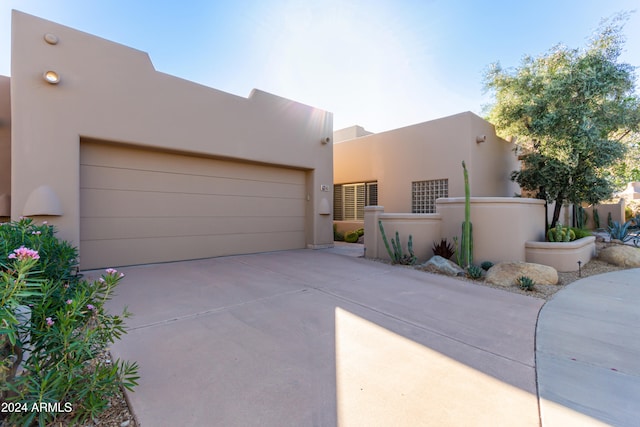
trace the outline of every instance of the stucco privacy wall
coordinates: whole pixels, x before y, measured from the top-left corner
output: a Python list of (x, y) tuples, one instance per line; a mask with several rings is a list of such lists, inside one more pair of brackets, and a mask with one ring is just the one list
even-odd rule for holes
[(10, 213), (11, 170), (11, 117), (10, 94), (10, 79), (5, 76), (0, 76), (0, 218), (9, 217)]
[[(319, 208), (332, 205), (332, 144), (322, 144), (321, 140), (332, 135), (332, 114), (254, 89), (249, 98), (239, 97), (155, 71), (147, 54), (49, 21), (14, 11), (12, 17), (11, 107), (12, 111), (12, 218), (22, 216), (29, 195), (40, 186), (47, 185), (59, 200), (63, 212), (61, 216), (46, 218), (58, 227), (60, 236), (76, 244), (80, 243), (80, 174), (79, 170), (80, 140), (97, 140), (195, 156), (252, 162), (301, 170), (305, 176), (305, 244), (312, 247), (332, 244), (331, 214)], [(60, 74), (60, 84), (47, 84), (42, 77), (46, 70), (53, 70)], [(45, 34), (54, 34), (58, 39), (58, 44), (49, 44), (44, 39)], [(321, 191), (321, 185), (329, 186), (329, 191)]]
[[(465, 161), (469, 170), (472, 196), (513, 196), (519, 189), (509, 179), (511, 171), (518, 169), (516, 157), (512, 150), (514, 145), (496, 136), (493, 125), (471, 112), (467, 112), (381, 133), (364, 136), (334, 144), (334, 184), (378, 181), (378, 203), (391, 212), (411, 212), (411, 182), (447, 178), (449, 182), (449, 197), (459, 197), (465, 195), (461, 162)], [(482, 142), (477, 142), (477, 137), (485, 135), (486, 139)]]
[[(544, 240), (544, 202), (536, 199), (496, 197), (472, 197), (470, 201), (473, 243), (473, 256), (476, 264), (485, 261), (497, 262), (502, 261), (526, 261), (525, 244), (530, 241)], [(462, 224), (464, 220), (465, 202), (464, 198), (439, 198), (436, 203), (436, 214), (385, 213), (385, 208), (381, 206), (365, 206), (364, 234), (365, 256), (372, 258), (390, 259), (382, 240), (377, 220), (382, 220), (386, 235), (390, 240), (397, 230), (405, 252), (409, 234), (413, 236), (414, 250), (420, 264), (433, 256), (432, 246), (443, 238), (452, 243), (455, 235), (460, 242), (462, 231)]]

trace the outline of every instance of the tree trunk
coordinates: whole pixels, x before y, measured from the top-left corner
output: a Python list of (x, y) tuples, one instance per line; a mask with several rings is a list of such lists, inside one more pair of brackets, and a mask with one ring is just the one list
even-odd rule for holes
[(555, 202), (554, 211), (552, 221), (550, 227), (550, 228), (554, 228), (556, 225), (559, 219), (560, 213), (563, 203), (564, 196), (560, 195), (556, 198)]

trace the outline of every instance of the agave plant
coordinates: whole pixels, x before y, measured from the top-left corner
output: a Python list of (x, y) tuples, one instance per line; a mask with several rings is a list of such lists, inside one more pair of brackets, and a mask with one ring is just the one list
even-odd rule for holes
[(636, 236), (630, 234), (630, 228), (633, 220), (629, 220), (628, 222), (622, 223), (613, 220), (608, 228), (608, 232), (611, 239), (620, 240), (618, 241), (626, 242), (632, 239), (636, 238)]

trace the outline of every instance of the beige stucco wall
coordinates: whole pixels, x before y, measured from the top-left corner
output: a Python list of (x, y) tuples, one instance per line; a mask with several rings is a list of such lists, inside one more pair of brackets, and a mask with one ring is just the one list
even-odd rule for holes
[[(484, 261), (498, 262), (503, 261), (526, 261), (525, 244), (530, 241), (544, 241), (544, 202), (536, 199), (497, 197), (472, 197), (470, 201), (473, 243), (474, 264), (479, 264)], [(465, 209), (465, 198), (442, 198), (437, 201), (436, 213), (428, 214), (387, 213), (384, 206), (371, 206), (365, 207), (364, 233), (365, 257), (389, 259), (379, 229), (378, 220), (382, 220), (388, 239), (398, 231), (405, 250), (409, 234), (413, 235), (413, 245), (420, 262), (425, 261), (433, 255), (432, 246), (443, 238), (453, 244), (453, 236), (457, 238), (460, 243)]]
[[(474, 263), (479, 264), (484, 261), (498, 262), (503, 261), (525, 261), (525, 241), (544, 241), (544, 201), (535, 199), (498, 197), (471, 197), (470, 202), (470, 218), (472, 225)], [(442, 229), (442, 237), (452, 241), (453, 237), (457, 235), (460, 242), (465, 210), (465, 198), (453, 198), (439, 199), (436, 203), (438, 213), (442, 215), (443, 220)]]
[[(469, 171), (472, 196), (513, 196), (518, 187), (509, 180), (510, 171), (517, 169), (517, 161), (512, 144), (496, 136), (493, 125), (469, 111), (455, 115), (402, 128), (352, 139), (334, 145), (334, 183), (339, 184), (370, 181), (378, 181), (378, 204), (383, 205), (388, 212), (411, 212), (411, 182), (416, 181), (449, 178), (449, 197), (464, 196), (463, 172), (460, 162), (465, 161)], [(476, 138), (485, 135), (485, 142), (477, 143)]]
[(11, 115), (10, 92), (10, 78), (5, 76), (0, 76), (0, 218), (8, 217), (10, 213), (11, 170)]
[[(306, 171), (307, 198), (306, 221), (306, 244), (313, 247), (332, 244), (332, 215), (320, 215), (320, 205), (332, 206), (332, 145), (319, 142), (332, 135), (332, 114), (257, 90), (253, 91), (247, 99), (209, 88), (156, 71), (146, 53), (19, 12), (14, 11), (12, 18), (12, 61), (11, 70), (12, 148), (11, 217), (21, 217), (30, 192), (46, 184), (59, 199), (64, 215), (47, 219), (59, 228), (59, 236), (79, 245), (79, 143), (81, 137), (156, 149), (173, 150), (188, 154), (242, 160), (291, 167)], [(61, 81), (56, 85), (47, 84), (41, 77), (47, 69), (60, 73)], [(60, 39), (56, 45), (48, 44), (43, 38), (49, 32)], [(320, 185), (328, 185), (330, 192), (320, 192)]]

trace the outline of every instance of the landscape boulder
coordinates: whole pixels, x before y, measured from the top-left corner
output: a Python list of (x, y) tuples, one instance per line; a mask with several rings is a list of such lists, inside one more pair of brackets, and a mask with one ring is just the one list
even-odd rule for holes
[(598, 256), (599, 259), (610, 264), (622, 267), (640, 267), (640, 248), (637, 248), (626, 245), (612, 245), (601, 250)]
[(425, 271), (448, 275), (451, 276), (459, 276), (465, 274), (464, 270), (459, 266), (453, 262), (443, 257), (436, 255), (431, 258), (427, 261), (419, 266), (419, 268)]
[(522, 276), (526, 276), (534, 280), (535, 284), (546, 285), (556, 285), (558, 282), (558, 272), (552, 267), (540, 264), (521, 262), (500, 262), (491, 267), (487, 272), (485, 279), (488, 282), (500, 286), (508, 287), (515, 284), (518, 278)]

